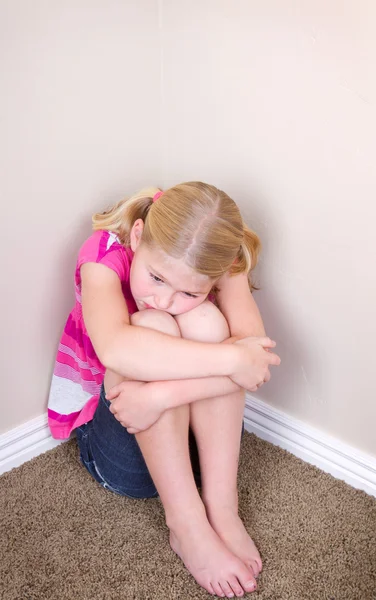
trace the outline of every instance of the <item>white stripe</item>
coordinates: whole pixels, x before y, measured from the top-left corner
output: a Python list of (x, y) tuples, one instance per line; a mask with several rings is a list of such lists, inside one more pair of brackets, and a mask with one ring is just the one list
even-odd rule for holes
[(94, 380), (89, 381), (82, 378), (81, 374), (72, 367), (61, 363), (56, 363), (54, 371), (54, 376), (59, 377), (62, 379), (66, 379), (72, 382), (80, 385), (84, 391), (93, 395), (97, 394), (100, 388), (100, 384)]
[(82, 409), (90, 398), (94, 395), (83, 390), (80, 384), (72, 382), (72, 381), (53, 375), (50, 391), (48, 406), (50, 409), (61, 414), (65, 415), (82, 410)]
[(115, 242), (120, 243), (119, 240), (119, 239), (115, 233), (111, 232), (109, 232), (109, 238), (108, 238), (106, 250), (108, 250)]

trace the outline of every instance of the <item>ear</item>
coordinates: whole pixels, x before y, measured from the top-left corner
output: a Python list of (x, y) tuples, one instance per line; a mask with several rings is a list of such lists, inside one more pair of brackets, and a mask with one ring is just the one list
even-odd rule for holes
[(135, 252), (141, 241), (142, 234), (144, 226), (144, 223), (142, 219), (137, 219), (133, 225), (130, 234), (130, 243), (132, 251)]

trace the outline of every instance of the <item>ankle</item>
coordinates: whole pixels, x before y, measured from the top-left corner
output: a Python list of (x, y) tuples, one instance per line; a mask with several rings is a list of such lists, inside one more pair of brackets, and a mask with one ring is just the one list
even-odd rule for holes
[(223, 494), (218, 494), (214, 496), (208, 495), (203, 494), (202, 499), (204, 505), (208, 516), (218, 514), (216, 513), (230, 512), (238, 514), (238, 494), (236, 490), (236, 493), (224, 496)]
[(202, 523), (203, 519), (207, 520), (205, 508), (202, 502), (200, 501), (195, 505), (189, 505), (185, 508), (180, 506), (177, 508), (170, 508), (165, 514), (167, 527), (174, 532), (186, 528), (192, 527), (192, 525)]

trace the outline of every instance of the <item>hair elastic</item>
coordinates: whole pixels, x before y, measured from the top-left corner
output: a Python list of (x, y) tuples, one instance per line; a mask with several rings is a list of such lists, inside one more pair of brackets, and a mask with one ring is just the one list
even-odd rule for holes
[(153, 199), (153, 203), (157, 201), (163, 193), (163, 191), (159, 191), (154, 195)]

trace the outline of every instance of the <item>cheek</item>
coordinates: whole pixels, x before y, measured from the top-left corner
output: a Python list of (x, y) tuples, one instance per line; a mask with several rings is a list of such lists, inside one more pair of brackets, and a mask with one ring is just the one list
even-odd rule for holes
[(130, 286), (132, 294), (135, 298), (139, 298), (147, 296), (151, 294), (151, 283), (145, 275), (141, 272), (136, 269), (133, 271), (131, 271), (130, 278)]

